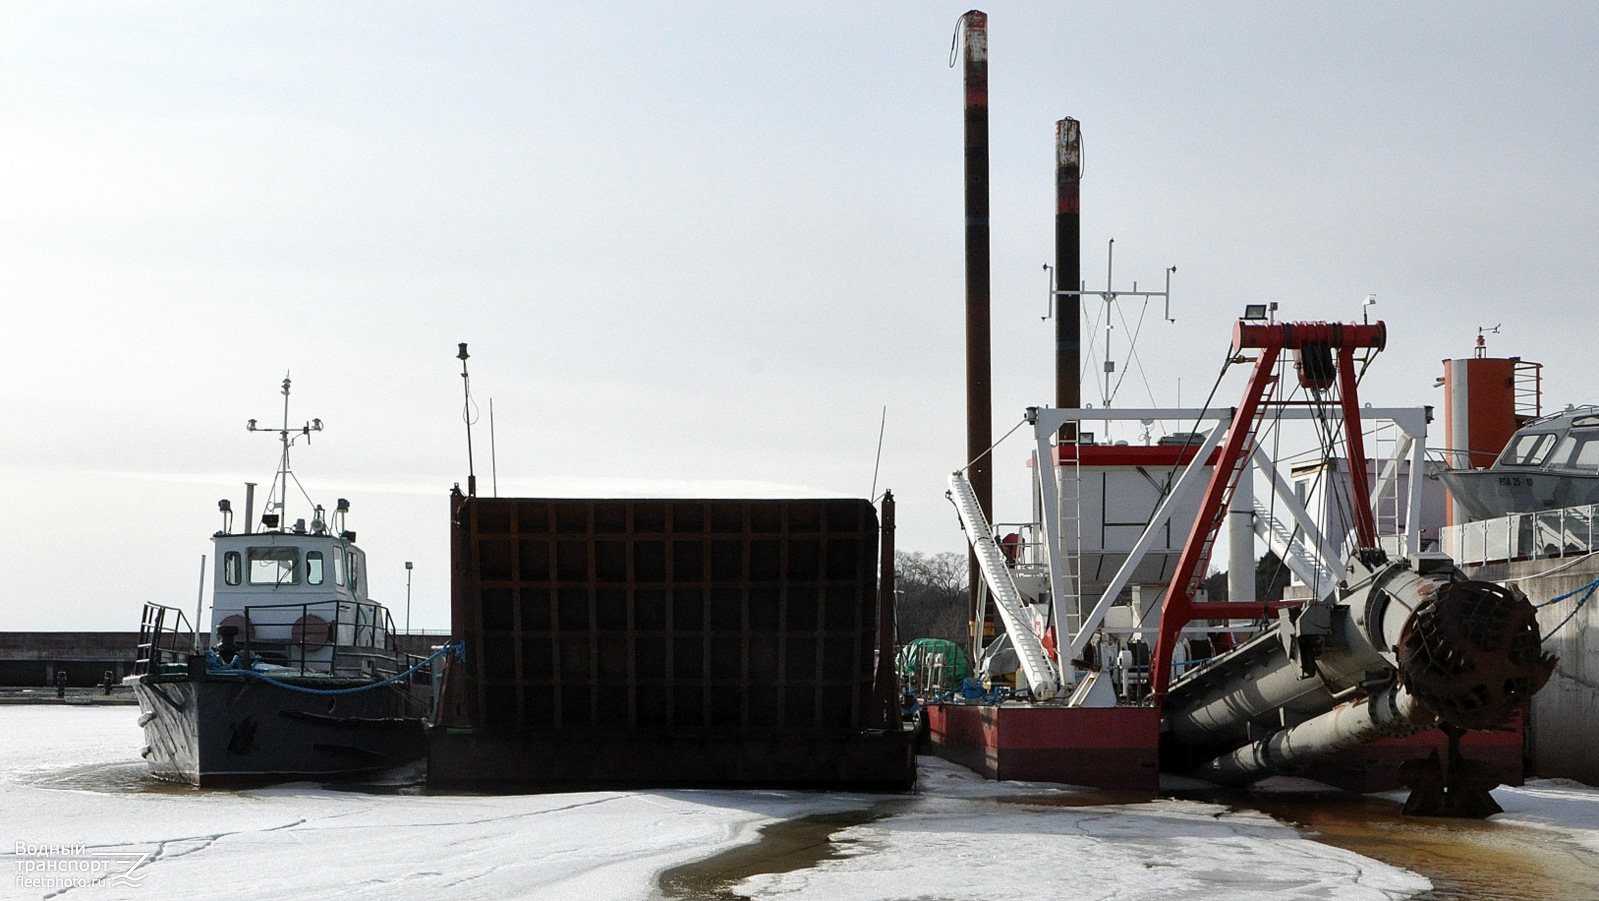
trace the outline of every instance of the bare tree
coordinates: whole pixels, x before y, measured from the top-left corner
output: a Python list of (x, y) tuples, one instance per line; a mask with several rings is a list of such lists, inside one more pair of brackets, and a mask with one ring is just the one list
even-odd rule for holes
[(963, 645), (969, 640), (967, 562), (965, 555), (949, 552), (928, 555), (918, 552), (897, 551), (895, 555), (896, 575), (898, 638), (901, 643), (924, 637), (949, 639)]

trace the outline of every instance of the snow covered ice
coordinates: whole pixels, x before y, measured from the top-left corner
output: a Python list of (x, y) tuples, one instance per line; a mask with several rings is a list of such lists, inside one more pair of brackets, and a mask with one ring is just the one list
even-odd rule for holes
[[(661, 874), (761, 840), (763, 826), (829, 814), (844, 821), (832, 834), (833, 853), (793, 863), (791, 871), (746, 873), (718, 890), (753, 899), (1029, 899), (1048, 896), (1117, 899), (1403, 899), (1432, 888), (1427, 878), (1308, 838), (1263, 814), (1193, 800), (1071, 806), (1069, 789), (1041, 784), (991, 783), (943, 761), (924, 757), (916, 796), (778, 791), (642, 791), (500, 796), (357, 792), (301, 783), (238, 791), (203, 790), (153, 783), (144, 773), (134, 707), (0, 706), (0, 811), (5, 869), (0, 898), (173, 898), (198, 893), (235, 899), (449, 897), (453, 898), (644, 899), (697, 896), (662, 894)], [(1569, 782), (1496, 792), (1511, 821), (1565, 832), (1599, 849), (1599, 792)], [(67, 887), (27, 881), (65, 878), (61, 870), (40, 870), (40, 861), (84, 859), (97, 854), (139, 863), (122, 883)]]

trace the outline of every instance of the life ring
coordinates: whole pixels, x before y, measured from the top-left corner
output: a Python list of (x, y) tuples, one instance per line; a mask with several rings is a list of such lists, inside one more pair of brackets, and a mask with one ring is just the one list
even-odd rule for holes
[(294, 646), (302, 646), (309, 651), (319, 650), (328, 645), (330, 632), (329, 623), (318, 615), (308, 613), (297, 619), (293, 624), (291, 630), (291, 638)]

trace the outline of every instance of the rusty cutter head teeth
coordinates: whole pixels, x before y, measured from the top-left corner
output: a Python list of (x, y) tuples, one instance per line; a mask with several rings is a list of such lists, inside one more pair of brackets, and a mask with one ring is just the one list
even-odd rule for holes
[(1482, 580), (1446, 583), (1418, 607), (1402, 629), (1399, 662), (1400, 679), (1410, 694), (1445, 721), (1467, 729), (1489, 729), (1505, 724), (1550, 679), (1556, 658), (1543, 652), (1535, 610), (1521, 593)]

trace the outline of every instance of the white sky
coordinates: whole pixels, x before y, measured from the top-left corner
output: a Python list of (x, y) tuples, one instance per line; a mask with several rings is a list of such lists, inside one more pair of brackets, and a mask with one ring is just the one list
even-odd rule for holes
[[(276, 450), (244, 420), (277, 421), (284, 371), (295, 378), (294, 419), (327, 423), (296, 467), (319, 503), (350, 497), (377, 598), (403, 609), (405, 560), (415, 560), (415, 625), (447, 627), (447, 491), (466, 474), (456, 342), (471, 343), (482, 490), (488, 493), (487, 405), (494, 398), (500, 494), (868, 494), (881, 409), (888, 408), (880, 484), (898, 495), (902, 549), (958, 550), (963, 540), (943, 494), (945, 474), (964, 463), (960, 73), (946, 67), (957, 4), (254, 4), (4, 3), (0, 28), (0, 629), (133, 629), (145, 599), (190, 607), (220, 496), (242, 509), (243, 481), (269, 482)], [(1371, 292), (1392, 336), (1363, 397), (1380, 405), (1438, 404), (1439, 359), (1468, 355), (1478, 326), (1504, 325), (1489, 349), (1545, 362), (1549, 403), (1599, 401), (1590, 377), (1599, 205), (1599, 7), (1581, 4), (1038, 4), (990, 6), (995, 436), (1053, 395), (1053, 323), (1043, 322), (1043, 263), (1053, 259), (1053, 121), (1067, 114), (1084, 121), (1084, 277), (1102, 285), (1105, 239), (1117, 238), (1117, 284), (1153, 285), (1174, 264), (1174, 326), (1148, 315), (1139, 352), (1157, 404), (1197, 403), (1213, 382), (1243, 303), (1277, 300), (1286, 319), (1354, 318)], [(998, 519), (1026, 515), (1025, 448), (1018, 437), (997, 453)], [(1136, 373), (1116, 403), (1150, 403)]]

